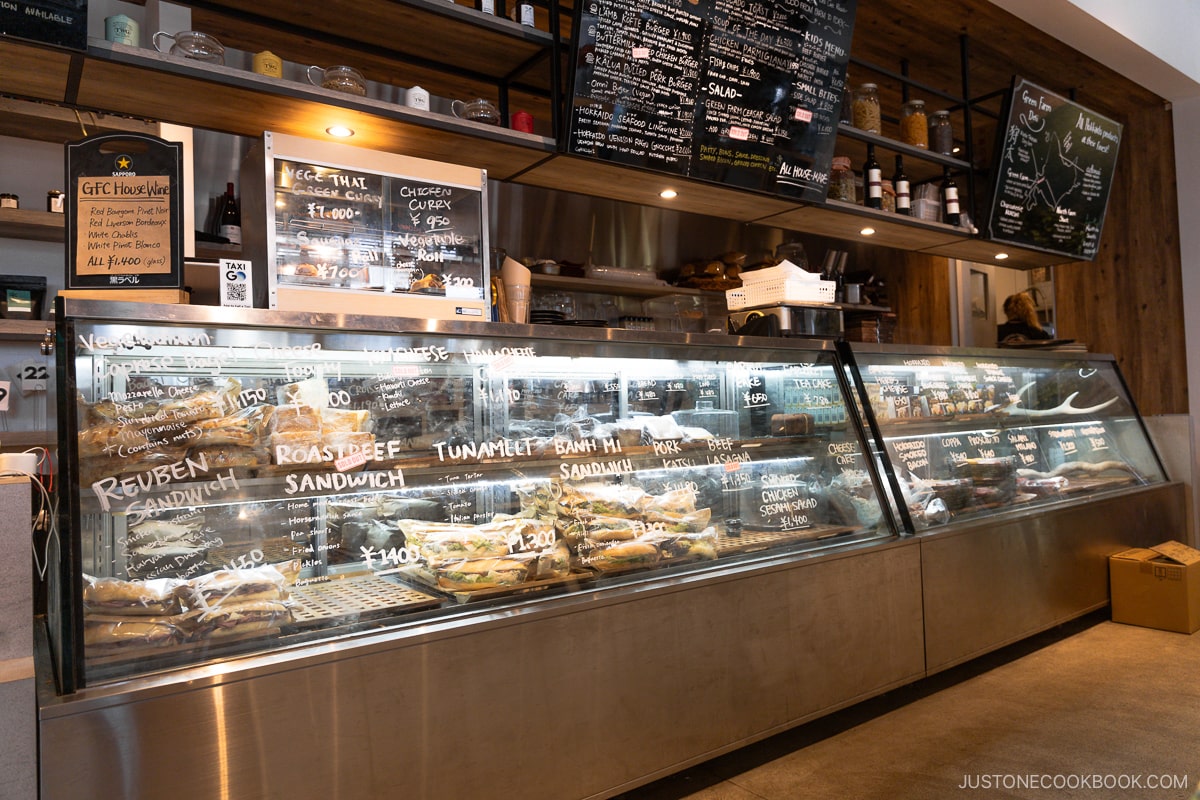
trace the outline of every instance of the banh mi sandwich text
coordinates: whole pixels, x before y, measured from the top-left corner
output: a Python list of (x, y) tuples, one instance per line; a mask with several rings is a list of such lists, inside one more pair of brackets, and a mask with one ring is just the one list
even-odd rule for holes
[(85, 612), (106, 615), (169, 616), (179, 614), (181, 609), (179, 600), (175, 592), (182, 582), (168, 578), (140, 581), (128, 581), (115, 578), (96, 578), (84, 575), (83, 601)]

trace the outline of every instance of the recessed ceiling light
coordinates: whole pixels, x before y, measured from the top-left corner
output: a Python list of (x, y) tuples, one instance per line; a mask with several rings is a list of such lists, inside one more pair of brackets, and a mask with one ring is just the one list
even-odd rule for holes
[(997, 252), (994, 257), (997, 260), (1004, 260), (1008, 258), (1009, 254), (1002, 252)]
[(339, 138), (346, 138), (354, 135), (354, 131), (346, 126), (338, 125), (334, 125), (327, 128), (326, 131), (329, 135)]
[(660, 197), (664, 199), (672, 199), (677, 197), (677, 192), (673, 189), (665, 189), (660, 192)]
[(870, 236), (876, 233), (875, 228), (869, 227), (865, 227), (860, 230), (860, 234), (864, 236)]

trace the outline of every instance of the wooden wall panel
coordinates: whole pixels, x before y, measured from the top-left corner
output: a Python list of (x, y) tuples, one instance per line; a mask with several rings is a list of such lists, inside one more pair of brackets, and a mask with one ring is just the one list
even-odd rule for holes
[(1129, 109), (1100, 248), (1096, 260), (1056, 267), (1056, 310), (1060, 335), (1086, 342), (1093, 352), (1114, 353), (1143, 415), (1188, 414), (1188, 397), (1181, 262), (1171, 113), (1161, 105)]

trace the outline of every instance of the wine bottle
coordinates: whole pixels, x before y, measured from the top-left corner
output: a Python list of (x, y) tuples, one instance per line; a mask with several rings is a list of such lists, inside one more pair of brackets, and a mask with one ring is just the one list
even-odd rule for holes
[(941, 191), (945, 224), (960, 226), (961, 220), (960, 204), (957, 185), (950, 173), (950, 169), (947, 165), (944, 169), (943, 179), (941, 185)]
[(866, 160), (863, 169), (864, 191), (864, 205), (870, 208), (881, 209), (883, 192), (882, 181), (882, 168), (875, 158), (874, 144), (868, 144)]
[(487, 14), (496, 15), (496, 5), (495, 0), (475, 0), (475, 8), (479, 11)]
[(219, 227), (219, 235), (225, 238), (232, 244), (242, 244), (240, 210), (234, 194), (234, 183), (228, 182), (222, 206)]
[(896, 213), (903, 215), (911, 215), (911, 190), (909, 178), (904, 172), (902, 155), (895, 155), (895, 172), (892, 179), (896, 197), (895, 208)]
[(535, 27), (534, 4), (529, 0), (517, 0), (512, 10), (511, 16), (514, 21), (526, 26)]

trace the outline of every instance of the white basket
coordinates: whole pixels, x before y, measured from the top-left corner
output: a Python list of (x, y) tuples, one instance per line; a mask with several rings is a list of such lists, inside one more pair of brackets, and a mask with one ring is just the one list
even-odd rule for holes
[(727, 307), (731, 311), (753, 307), (793, 303), (832, 303), (835, 298), (836, 283), (832, 281), (788, 278), (771, 278), (747, 283), (743, 277), (744, 285), (739, 288), (726, 290)]

